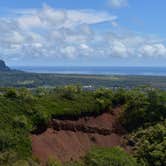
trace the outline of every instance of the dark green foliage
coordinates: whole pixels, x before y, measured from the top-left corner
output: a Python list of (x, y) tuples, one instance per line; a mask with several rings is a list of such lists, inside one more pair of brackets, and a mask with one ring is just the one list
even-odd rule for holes
[(135, 144), (134, 149), (136, 156), (139, 159), (137, 160), (142, 160), (149, 166), (165, 166), (166, 164), (166, 122), (159, 124), (149, 127), (145, 129), (140, 129), (136, 132), (130, 135), (129, 140), (133, 142)]
[(114, 92), (114, 96), (113, 97), (112, 102), (114, 106), (121, 105), (125, 104), (127, 100), (126, 90), (122, 89), (118, 89), (118, 90)]
[(2, 152), (7, 150), (15, 146), (15, 140), (18, 138), (16, 137), (9, 131), (3, 130), (1, 128), (0, 133), (0, 151)]
[(4, 96), (8, 98), (14, 98), (12, 99), (17, 98), (17, 93), (15, 89), (8, 89), (5, 94)]
[(137, 162), (135, 158), (125, 152), (121, 148), (117, 147), (113, 148), (94, 148), (88, 152), (84, 158), (81, 161), (73, 162), (66, 163), (65, 166), (140, 166), (140, 165), (144, 166), (143, 162), (142, 161), (139, 165)]
[(144, 124), (145, 120), (145, 116), (148, 104), (147, 97), (143, 92), (137, 91), (131, 91), (129, 95), (129, 97), (125, 106), (124, 111), (122, 115), (122, 122), (126, 128), (130, 131), (135, 129)]
[(159, 92), (154, 90), (148, 92), (148, 102), (149, 104), (147, 109), (147, 113), (149, 117), (147, 119), (147, 121), (153, 122), (151, 121), (157, 121), (164, 120), (166, 117), (166, 93), (165, 96), (163, 92)]
[(120, 148), (116, 147), (118, 148), (109, 148), (111, 149), (103, 148), (96, 148), (90, 151), (86, 156), (84, 160), (85, 161), (85, 165), (90, 166), (138, 166), (136, 159), (135, 159), (126, 153)]
[(65, 165), (63, 166), (85, 166), (85, 163), (82, 161), (74, 161), (76, 162), (72, 161), (74, 162), (65, 163)]
[(130, 131), (137, 129), (137, 128), (146, 125), (147, 127), (148, 123), (150, 125), (161, 121), (165, 119), (166, 117), (166, 92), (162, 91), (153, 90), (143, 91), (133, 90), (128, 93), (128, 98), (126, 103), (125, 110), (122, 116), (122, 121), (125, 127)]
[(39, 166), (39, 163), (38, 163), (32, 159), (30, 158), (25, 159), (27, 160), (20, 160), (17, 155), (14, 151), (7, 151), (9, 152), (0, 153), (0, 166)]
[(114, 93), (110, 90), (102, 88), (98, 89), (94, 92), (94, 94), (95, 98), (100, 107), (101, 110), (110, 110), (112, 106), (113, 94)]

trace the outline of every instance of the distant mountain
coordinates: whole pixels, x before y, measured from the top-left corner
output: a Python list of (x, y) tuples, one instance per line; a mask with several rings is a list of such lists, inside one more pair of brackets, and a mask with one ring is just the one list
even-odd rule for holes
[(5, 63), (3, 60), (0, 60), (0, 71), (10, 71), (10, 69)]

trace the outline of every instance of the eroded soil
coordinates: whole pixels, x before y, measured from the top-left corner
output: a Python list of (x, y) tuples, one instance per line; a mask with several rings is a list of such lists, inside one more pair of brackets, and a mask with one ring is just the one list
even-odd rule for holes
[(86, 154), (88, 150), (90, 150), (93, 146), (108, 147), (119, 146), (123, 146), (123, 136), (125, 133), (125, 131), (118, 121), (118, 117), (121, 110), (120, 108), (116, 108), (110, 113), (104, 113), (96, 117), (87, 117), (81, 118), (77, 120), (63, 120), (53, 119), (50, 123), (50, 127), (44, 132), (40, 134), (36, 135), (35, 134), (31, 136), (32, 140), (32, 150), (34, 155), (41, 161), (43, 165), (50, 157), (55, 158), (63, 162), (74, 160), (77, 160)]

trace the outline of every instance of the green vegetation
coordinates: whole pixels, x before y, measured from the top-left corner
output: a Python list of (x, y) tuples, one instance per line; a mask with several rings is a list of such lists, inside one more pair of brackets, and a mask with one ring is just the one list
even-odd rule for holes
[(118, 147), (114, 148), (94, 148), (90, 151), (87, 154), (83, 159), (82, 161), (78, 162), (74, 162), (66, 164), (65, 166), (140, 166), (140, 164), (138, 164), (135, 158), (129, 155), (120, 148)]
[(134, 145), (134, 149), (136, 157), (139, 159), (137, 160), (143, 160), (146, 164), (148, 166), (162, 166), (166, 165), (166, 121), (149, 127), (144, 129), (142, 128), (141, 128), (137, 131), (131, 134), (128, 139), (129, 139), (128, 141)]
[(94, 149), (87, 154), (84, 160), (85, 160), (85, 165), (92, 166), (124, 166), (138, 166), (136, 159), (135, 159), (126, 153), (120, 148), (116, 147), (118, 148), (110, 148), (112, 149), (100, 148)]
[(46, 164), (46, 166), (62, 166), (62, 164), (58, 161), (54, 159), (49, 158)]
[(127, 93), (126, 94), (127, 97), (125, 106), (125, 110), (122, 116), (122, 122), (126, 128), (130, 131), (134, 130), (142, 126), (149, 126), (158, 122), (163, 121), (166, 117), (166, 92), (162, 91), (152, 90), (148, 90), (144, 91), (137, 89), (139, 90), (134, 90)]
[(164, 76), (121, 76), (117, 75), (113, 76), (101, 75), (94, 75), (64, 74), (44, 74), (30, 73), (15, 71), (11, 71), (9, 72), (0, 72), (0, 87), (19, 87), (36, 88), (40, 86), (43, 87), (47, 87), (64, 86), (70, 84), (76, 84), (74, 85), (80, 84), (83, 86), (92, 86), (96, 88), (103, 87), (115, 88), (119, 88), (120, 87), (129, 89), (140, 86), (150, 86), (156, 88), (165, 89), (166, 85), (166, 77)]
[(128, 98), (125, 105), (124, 111), (121, 118), (122, 122), (122, 123), (126, 128), (129, 131), (134, 131), (129, 134), (128, 139), (128, 144), (132, 146), (133, 146), (133, 151), (135, 155), (139, 162), (143, 162), (148, 166), (162, 166), (166, 165), (166, 92), (162, 91), (152, 90), (144, 91), (138, 90), (134, 90), (136, 91), (131, 91), (127, 93)]
[[(127, 154), (120, 148), (104, 149), (94, 149), (85, 156), (85, 159), (77, 163), (67, 163), (71, 166), (114, 166), (135, 166), (139, 164), (147, 166), (162, 166), (166, 165), (166, 105), (166, 92), (164, 91), (147, 88), (140, 88), (129, 90), (118, 89), (113, 91), (109, 89), (98, 89), (94, 91), (84, 91), (80, 85), (74, 86), (71, 85), (63, 87), (47, 89), (48, 88), (39, 88), (30, 90), (23, 88), (19, 89), (9, 88), (1, 88), (0, 91), (0, 148), (0, 165), (5, 166), (16, 166), (23, 165), (27, 166), (31, 165), (33, 166), (38, 165), (37, 161), (33, 159), (31, 149), (31, 142), (29, 137), (30, 133), (36, 133), (41, 132), (46, 129), (49, 121), (53, 118), (70, 118), (74, 119), (86, 115), (97, 115), (103, 112), (119, 105), (123, 106), (123, 112), (121, 113), (120, 120), (123, 126), (128, 130), (129, 134), (127, 137), (127, 143), (132, 146), (134, 158)], [(61, 163), (50, 160), (47, 165), (50, 166), (59, 166)]]
[[(100, 100), (99, 92), (83, 92), (80, 86), (67, 86), (63, 88), (56, 88), (51, 90), (39, 88), (32, 91), (25, 89), (21, 89), (5, 88), (1, 89), (0, 102), (0, 127), (1, 125), (0, 134), (0, 154), (3, 156), (11, 151), (13, 151), (16, 155), (15, 159), (20, 160), (26, 159), (31, 157), (31, 144), (29, 136), (30, 132), (40, 132), (44, 130), (47, 126), (48, 122), (54, 117), (64, 118), (67, 117), (73, 118), (77, 118), (84, 115), (98, 114), (105, 110), (108, 105), (104, 98)], [(3, 163), (7, 161), (2, 159)]]

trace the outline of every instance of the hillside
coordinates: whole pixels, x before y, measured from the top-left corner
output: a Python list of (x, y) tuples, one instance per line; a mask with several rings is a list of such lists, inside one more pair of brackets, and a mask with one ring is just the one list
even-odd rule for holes
[[(113, 91), (109, 89), (98, 89), (94, 91), (85, 91), (79, 86), (69, 86), (51, 89), (40, 88), (31, 90), (27, 89), (1, 88), (0, 91), (0, 154), (0, 165), (19, 166), (38, 166), (43, 164), (45, 166), (52, 166), (56, 159), (61, 160), (64, 166), (94, 166), (107, 166), (111, 162), (113, 166), (117, 165), (122, 166), (163, 166), (166, 162), (165, 150), (166, 146), (165, 142), (166, 134), (166, 92), (158, 90), (146, 88), (139, 88), (131, 90), (118, 89)], [(76, 160), (82, 164), (76, 164)], [(65, 163), (69, 161), (73, 163)], [(24, 164), (19, 164), (23, 162)], [(61, 166), (62, 164), (57, 165)]]
[[(93, 146), (106, 147), (120, 146), (124, 147), (123, 144), (123, 136), (125, 133), (123, 127), (119, 124), (118, 120), (118, 116), (121, 110), (120, 108), (116, 108), (110, 113), (107, 112), (95, 117), (91, 116), (92, 117), (83, 117), (77, 120), (63, 120), (53, 119), (50, 123), (49, 128), (44, 132), (40, 134), (35, 135), (35, 134), (31, 136), (32, 140), (32, 153), (39, 158), (43, 165), (48, 160), (50, 156), (56, 156), (57, 159), (63, 162), (68, 162), (74, 160), (78, 160), (86, 154)], [(127, 147), (126, 148), (127, 151)]]

